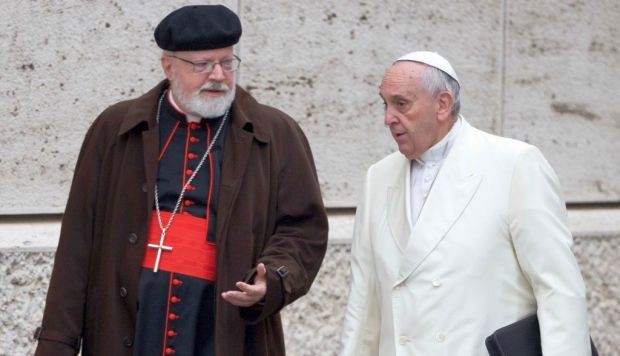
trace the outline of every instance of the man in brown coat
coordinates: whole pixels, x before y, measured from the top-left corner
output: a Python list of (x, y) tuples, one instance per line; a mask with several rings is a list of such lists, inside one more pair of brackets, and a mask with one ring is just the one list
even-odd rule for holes
[(311, 151), (303, 132), (289, 116), (273, 108), (259, 104), (234, 82), (240, 60), (232, 52), (242, 32), (239, 18), (224, 6), (184, 6), (165, 17), (155, 31), (155, 40), (163, 50), (161, 61), (167, 79), (143, 96), (108, 107), (95, 121), (86, 135), (77, 163), (64, 218), (42, 324), (37, 332), (38, 344), (36, 355), (88, 355), (254, 355), (285, 355), (279, 310), (308, 292), (324, 256), (327, 239), (327, 223)]

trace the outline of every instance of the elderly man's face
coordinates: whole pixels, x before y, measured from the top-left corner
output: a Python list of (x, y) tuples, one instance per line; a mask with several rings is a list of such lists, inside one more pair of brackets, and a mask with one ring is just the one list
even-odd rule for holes
[(395, 64), (387, 71), (380, 85), (380, 93), (385, 105), (384, 123), (389, 129), (401, 153), (411, 160), (415, 159), (440, 140), (450, 129), (446, 126), (440, 97), (434, 97), (422, 87), (421, 74), (425, 69), (426, 65), (415, 62), (403, 61)]
[(185, 112), (202, 117), (217, 117), (223, 115), (234, 99), (235, 79), (234, 72), (224, 70), (221, 65), (215, 65), (211, 72), (203, 73), (194, 72), (193, 65), (185, 61), (197, 63), (208, 61), (219, 62), (233, 57), (233, 47), (199, 51), (192, 51), (174, 52), (174, 56), (162, 55), (162, 66), (171, 84), (172, 95), (177, 103)]

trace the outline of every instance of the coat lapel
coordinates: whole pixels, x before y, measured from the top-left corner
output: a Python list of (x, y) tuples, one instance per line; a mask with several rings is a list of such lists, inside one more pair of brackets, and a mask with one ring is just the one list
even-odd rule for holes
[[(252, 133), (248, 132), (233, 124), (229, 126), (229, 131), (225, 142), (224, 155), (225, 158), (223, 164), (221, 181), (219, 190), (217, 222), (216, 227), (217, 231), (215, 236), (222, 237), (232, 209), (232, 205), (238, 194), (242, 179), (246, 171), (249, 156), (251, 150), (253, 137)], [(221, 243), (218, 239), (217, 244)]]
[(135, 104), (129, 108), (119, 130), (119, 136), (127, 134), (129, 131), (137, 129), (141, 130), (144, 160), (144, 167), (146, 179), (146, 188), (149, 193), (147, 200), (146, 209), (149, 213), (153, 207), (154, 199), (153, 193), (157, 177), (159, 142), (159, 128), (156, 119), (159, 107), (159, 101), (162, 94), (169, 84), (167, 80), (164, 80), (144, 95), (136, 100)]
[(406, 185), (408, 181), (410, 173), (409, 164), (411, 162), (403, 157), (400, 171), (396, 172), (390, 172), (397, 180), (392, 185), (388, 186), (387, 193), (387, 214), (388, 226), (390, 230), (390, 234), (401, 252), (405, 251), (406, 244), (411, 232), (410, 226), (408, 218), (407, 203), (408, 199)]
[(218, 199), (218, 210), (216, 228), (216, 235), (218, 247), (223, 242), (230, 216), (242, 182), (246, 172), (251, 151), (254, 139), (264, 143), (268, 142), (267, 136), (260, 129), (255, 120), (252, 120), (252, 113), (257, 112), (256, 107), (258, 105), (255, 100), (239, 87), (237, 87), (237, 94), (231, 109), (230, 122), (224, 146), (224, 161), (222, 167), (222, 173)]
[(462, 130), (438, 174), (417, 222), (413, 230), (407, 246), (396, 284), (400, 284), (412, 274), (443, 239), (461, 215), (475, 194), (482, 180), (482, 174), (475, 172), (472, 152), (475, 148), (472, 135), (472, 128), (464, 120)]

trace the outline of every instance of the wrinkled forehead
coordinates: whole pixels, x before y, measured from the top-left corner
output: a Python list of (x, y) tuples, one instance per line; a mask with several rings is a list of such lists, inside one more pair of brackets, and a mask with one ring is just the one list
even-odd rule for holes
[(397, 62), (388, 68), (380, 84), (380, 92), (382, 96), (388, 95), (394, 91), (403, 92), (415, 92), (418, 88), (420, 84), (420, 79), (423, 72), (427, 66), (421, 63), (408, 61), (404, 61), (402, 62)]

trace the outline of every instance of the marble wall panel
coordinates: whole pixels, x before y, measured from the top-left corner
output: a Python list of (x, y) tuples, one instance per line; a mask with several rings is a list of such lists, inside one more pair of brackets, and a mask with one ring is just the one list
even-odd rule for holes
[[(382, 105), (377, 86), (386, 68), (394, 58), (413, 49), (437, 50), (452, 62), (462, 81), (463, 113), (476, 127), (529, 141), (541, 147), (563, 181), (567, 198), (571, 202), (618, 201), (620, 197), (619, 165), (615, 154), (620, 140), (620, 110), (613, 94), (620, 77), (617, 28), (620, 4), (612, 0), (537, 3), (535, 7), (527, 1), (463, 1), (440, 6), (432, 2), (409, 4), (398, 1), (335, 1), (309, 2), (224, 0), (225, 4), (240, 13), (245, 30), (238, 50), (243, 60), (239, 82), (265, 103), (281, 108), (298, 120), (309, 136), (327, 206), (355, 206), (366, 167), (396, 148), (382, 125)], [(139, 95), (162, 79), (157, 49), (152, 38), (152, 29), (165, 14), (188, 1), (60, 0), (52, 2), (14, 1), (7, 1), (0, 10), (3, 21), (0, 33), (0, 133), (0, 214), (59, 212), (63, 209), (78, 148), (88, 125), (103, 108), (117, 101)]]
[(505, 114), (504, 135), (534, 143), (541, 149), (557, 172), (563, 184), (566, 199), (571, 202), (620, 201), (620, 157), (620, 101), (616, 99), (620, 81), (620, 2), (613, 0), (589, 1), (585, 0), (538, 2), (533, 7), (530, 1), (519, 0), (507, 2), (505, 101)]
[(497, 129), (500, 110), (501, 5), (492, 1), (464, 1), (444, 6), (431, 2), (418, 2), (414, 5), (400, 1), (338, 1), (304, 2), (277, 0), (273, 1), (242, 1), (240, 11), (245, 28), (240, 53), (243, 60), (240, 80), (259, 99), (286, 112), (299, 121), (307, 134), (314, 152), (324, 197), (328, 206), (355, 206), (366, 169), (373, 163), (394, 150), (395, 146), (383, 125), (383, 105), (378, 93), (378, 86), (385, 71), (395, 58), (412, 50), (426, 49), (437, 51), (452, 61), (463, 82), (463, 113), (481, 128), (493, 131)]
[[(153, 29), (165, 15), (189, 1), (170, 0), (95, 0), (24, 1), (13, 0), (2, 2), (0, 13), (0, 99), (0, 214), (63, 212), (75, 162), (81, 142), (88, 126), (103, 109), (117, 101), (136, 97), (149, 89), (164, 77), (159, 62), (160, 51), (153, 40)], [(236, 10), (237, 1), (228, 0), (223, 3)]]

